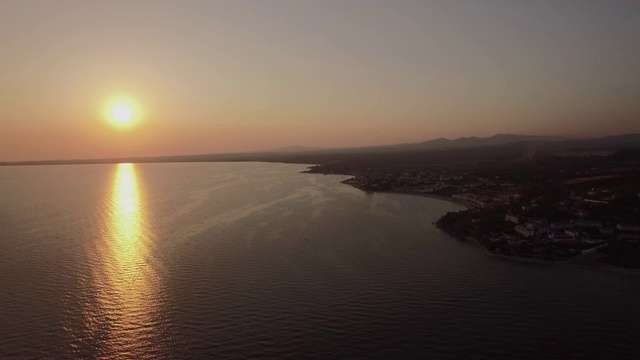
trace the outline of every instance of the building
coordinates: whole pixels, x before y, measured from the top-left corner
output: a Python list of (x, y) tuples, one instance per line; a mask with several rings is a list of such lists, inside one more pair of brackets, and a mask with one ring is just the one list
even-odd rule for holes
[(576, 241), (575, 237), (566, 233), (562, 231), (558, 231), (550, 234), (548, 236), (549, 239), (554, 242), (565, 243), (571, 243)]
[(640, 225), (636, 224), (626, 224), (622, 223), (617, 225), (617, 229), (620, 231), (636, 232), (640, 232)]
[(483, 208), (487, 207), (487, 203), (480, 197), (473, 194), (467, 193), (463, 193), (465, 194), (456, 194), (452, 195), (453, 199), (461, 201), (476, 208)]
[(597, 228), (601, 228), (603, 226), (602, 222), (598, 220), (588, 219), (571, 219), (573, 220), (569, 221), (577, 227)]
[(514, 229), (516, 232), (526, 237), (533, 237), (535, 234), (535, 232), (525, 226), (521, 225), (516, 225)]
[(519, 217), (516, 215), (509, 213), (508, 212), (505, 216), (505, 221), (515, 223), (513, 224), (518, 224), (519, 222)]
[(635, 233), (629, 232), (627, 233), (623, 233), (618, 236), (619, 239), (621, 239), (634, 242), (638, 242), (640, 239), (640, 233), (634, 232)]

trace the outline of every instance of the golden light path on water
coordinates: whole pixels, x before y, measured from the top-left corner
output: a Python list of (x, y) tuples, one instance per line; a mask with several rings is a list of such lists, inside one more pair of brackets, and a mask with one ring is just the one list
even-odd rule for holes
[(161, 304), (158, 277), (150, 257), (150, 238), (146, 223), (144, 207), (134, 164), (118, 164), (116, 170), (111, 192), (108, 213), (106, 220), (104, 235), (100, 247), (101, 258), (96, 277), (98, 291), (97, 302), (99, 309), (96, 319), (91, 320), (98, 324), (101, 339), (99, 343), (101, 358), (146, 358), (157, 349), (159, 341), (158, 316)]

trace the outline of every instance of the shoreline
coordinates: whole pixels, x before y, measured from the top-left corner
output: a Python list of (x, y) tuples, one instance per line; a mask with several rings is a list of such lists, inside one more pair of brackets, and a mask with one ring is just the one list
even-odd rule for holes
[(558, 260), (533, 258), (507, 255), (495, 253), (492, 252), (482, 244), (475, 238), (470, 236), (462, 237), (451, 233), (440, 226), (434, 225), (439, 229), (445, 232), (456, 239), (470, 243), (477, 248), (486, 256), (513, 262), (532, 264), (552, 264), (558, 266), (566, 266), (584, 269), (590, 269), (596, 271), (602, 271), (635, 276), (640, 276), (640, 269), (628, 268), (611, 265), (602, 262), (588, 263), (583, 263), (575, 262), (575, 259), (585, 255), (578, 255), (577, 257), (564, 260)]
[(389, 190), (391, 191), (378, 191), (381, 193), (385, 193), (402, 194), (416, 196), (429, 198), (446, 201), (452, 203), (463, 206), (468, 210), (475, 208), (469, 204), (464, 202), (445, 195), (431, 194), (416, 193), (412, 193), (397, 191)]
[[(481, 251), (484, 255), (510, 261), (533, 264), (550, 264), (575, 267), (583, 269), (591, 269), (597, 271), (603, 271), (635, 276), (640, 276), (640, 269), (628, 268), (611, 265), (602, 262), (598, 262), (590, 264), (583, 264), (571, 261), (577, 258), (572, 258), (565, 260), (550, 260), (506, 255), (493, 253), (478, 240), (471, 236), (462, 237), (451, 233), (435, 223), (433, 225), (456, 239), (470, 243)], [(472, 210), (474, 207), (462, 201), (457, 200), (445, 195), (414, 193), (390, 190), (386, 191), (369, 191), (373, 193), (378, 193), (399, 194), (423, 197), (446, 201), (454, 204), (463, 206), (467, 210)], [(342, 184), (348, 185), (361, 191), (367, 192), (367, 191), (351, 184), (341, 181)], [(352, 175), (346, 174), (346, 176), (354, 176)]]
[[(416, 193), (399, 191), (395, 190), (372, 191), (362, 189), (354, 185), (344, 181), (339, 182), (365, 192), (380, 193), (400, 194), (423, 197), (446, 201), (452, 203), (463, 206), (468, 210), (475, 208), (470, 204), (453, 198), (449, 196), (443, 195), (434, 194)], [(345, 176), (354, 176), (346, 174)]]

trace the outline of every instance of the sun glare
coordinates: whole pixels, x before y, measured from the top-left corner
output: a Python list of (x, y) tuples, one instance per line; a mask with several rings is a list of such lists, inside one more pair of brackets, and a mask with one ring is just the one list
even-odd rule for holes
[(140, 107), (132, 100), (128, 98), (118, 98), (110, 101), (105, 105), (104, 117), (105, 117), (108, 123), (117, 128), (124, 129), (132, 127), (140, 121), (141, 115)]
[(132, 120), (133, 116), (133, 111), (130, 106), (124, 105), (115, 105), (111, 112), (111, 116), (113, 120), (119, 123), (126, 123)]

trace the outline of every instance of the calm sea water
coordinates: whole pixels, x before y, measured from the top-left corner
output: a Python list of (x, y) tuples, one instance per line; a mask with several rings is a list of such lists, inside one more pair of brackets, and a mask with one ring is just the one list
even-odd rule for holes
[(391, 194), (368, 194), (338, 183), (344, 177), (300, 174), (306, 166), (256, 163), (200, 163), (9, 167), (0, 168), (0, 358), (171, 359), (223, 358), (228, 359), (400, 359), (445, 358), (503, 359), (640, 358), (640, 277), (561, 265), (520, 263), (487, 256), (470, 244), (452, 238), (431, 225), (446, 211), (459, 210), (460, 206), (439, 200)]

